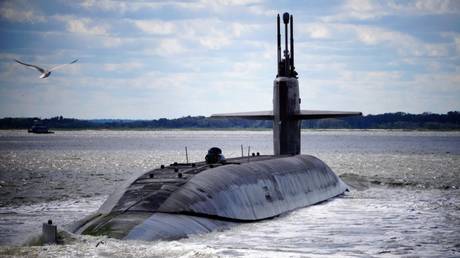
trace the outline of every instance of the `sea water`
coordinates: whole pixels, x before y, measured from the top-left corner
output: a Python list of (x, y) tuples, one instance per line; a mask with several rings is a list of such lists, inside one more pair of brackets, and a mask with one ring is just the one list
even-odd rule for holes
[(21, 131), (0, 131), (0, 256), (99, 257), (355, 257), (423, 257), (460, 257), (460, 132), (398, 131), (371, 130), (367, 131), (346, 130), (302, 131), (302, 153), (314, 155), (326, 162), (352, 189), (345, 195), (320, 204), (296, 210), (272, 219), (254, 223), (239, 224), (226, 230), (200, 235), (193, 235), (177, 241), (124, 241), (99, 237), (66, 234), (66, 245), (20, 246), (40, 233), (42, 223), (50, 219), (61, 228), (94, 212), (117, 186), (137, 172), (150, 170), (164, 164), (186, 161), (185, 147), (187, 147), (189, 161), (202, 161), (209, 147), (219, 146), (227, 157), (247, 155), (249, 145), (251, 153), (272, 154), (272, 133), (268, 131), (58, 131), (52, 135), (36, 135)]

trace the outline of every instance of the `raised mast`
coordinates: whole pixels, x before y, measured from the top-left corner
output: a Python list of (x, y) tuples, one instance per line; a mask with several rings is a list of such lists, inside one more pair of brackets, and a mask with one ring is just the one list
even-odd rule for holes
[(288, 13), (284, 13), (283, 16), (283, 22), (285, 26), (285, 43), (284, 58), (285, 64), (284, 66), (285, 76), (289, 73), (290, 69), (289, 68), (289, 64), (288, 59), (289, 61), (288, 41), (288, 31), (289, 15)]
[(291, 14), (290, 19), (290, 62), (291, 74), (294, 74), (295, 70), (294, 63), (294, 41), (293, 34), (294, 36), (293, 29), (293, 17)]
[(292, 77), (297, 78), (297, 73), (294, 66), (294, 55), (293, 22), (293, 17), (287, 13), (284, 13), (282, 17), (283, 17), (283, 21), (285, 30), (284, 33), (284, 48), (282, 57), (281, 55), (281, 42), (280, 21), (280, 17), (278, 13), (277, 20), (277, 62), (278, 66), (277, 73), (277, 77)]
[(280, 17), (278, 13), (277, 18), (277, 76), (279, 75), (281, 67), (280, 68), (281, 56), (281, 41), (280, 24)]

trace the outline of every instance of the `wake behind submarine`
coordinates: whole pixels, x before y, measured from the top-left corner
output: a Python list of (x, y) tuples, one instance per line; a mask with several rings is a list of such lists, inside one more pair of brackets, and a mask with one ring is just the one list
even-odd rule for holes
[[(273, 111), (220, 114), (211, 115), (215, 118), (239, 118), (273, 120), (273, 132), (274, 155), (257, 155), (225, 159), (219, 148), (210, 149), (205, 161), (194, 163), (176, 163), (137, 175), (128, 181), (108, 198), (96, 213), (76, 223), (71, 230), (75, 233), (93, 235), (101, 235), (121, 239), (154, 240), (178, 239), (191, 234), (209, 232), (242, 222), (251, 222), (271, 218), (295, 209), (318, 203), (339, 195), (347, 191), (347, 186), (324, 162), (313, 156), (300, 154), (301, 146), (301, 120), (362, 115), (359, 112), (312, 111), (300, 110), (299, 88), (294, 63), (293, 16), (283, 13), (285, 49), (281, 57), (280, 15), (277, 16), (277, 57), (278, 69), (273, 89)], [(288, 50), (288, 24), (290, 28), (290, 41)]]

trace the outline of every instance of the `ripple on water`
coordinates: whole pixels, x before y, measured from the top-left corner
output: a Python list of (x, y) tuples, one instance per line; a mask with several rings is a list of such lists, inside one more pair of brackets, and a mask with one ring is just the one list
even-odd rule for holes
[[(294, 211), (271, 220), (240, 225), (225, 231), (193, 236), (179, 241), (163, 242), (122, 241), (97, 237), (71, 236), (68, 245), (37, 247), (0, 247), (0, 255), (12, 255), (59, 257), (103, 256), (118, 257), (211, 257), (220, 256), (267, 257), (394, 256), (459, 256), (460, 194), (458, 189), (460, 177), (460, 133), (364, 131), (312, 131), (302, 132), (303, 146), (302, 152), (318, 156), (355, 189), (346, 195), (321, 204)], [(51, 217), (59, 225), (67, 224), (96, 210), (114, 187), (139, 171), (145, 171), (160, 165), (185, 160), (184, 147), (188, 146), (190, 161), (202, 160), (207, 148), (214, 146), (222, 146), (227, 157), (240, 155), (240, 144), (251, 145), (251, 150), (265, 154), (272, 153), (271, 132), (163, 131), (159, 132), (99, 131), (59, 132), (55, 135), (42, 137), (21, 132), (0, 131), (0, 244), (20, 243), (31, 232), (39, 231), (42, 223)]]

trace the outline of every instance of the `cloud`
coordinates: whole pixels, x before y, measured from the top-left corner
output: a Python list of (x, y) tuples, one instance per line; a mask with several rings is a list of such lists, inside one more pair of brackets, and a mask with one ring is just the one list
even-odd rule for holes
[(380, 2), (365, 0), (349, 0), (344, 3), (342, 8), (342, 12), (341, 14), (343, 18), (347, 17), (360, 19), (362, 20), (367, 19), (371, 19), (383, 16), (388, 14), (387, 8), (379, 3)]
[[(401, 111), (418, 113), (426, 111), (437, 112), (443, 112), (458, 109), (459, 105), (451, 100), (460, 97), (460, 90), (457, 86), (459, 82), (459, 76), (454, 74), (444, 73), (440, 74), (436, 73), (420, 74), (410, 79), (404, 78), (404, 74), (398, 71), (357, 71), (345, 68), (337, 76), (325, 76), (313, 79), (303, 79), (307, 80), (308, 94), (303, 90), (304, 84), (300, 85), (302, 98), (305, 108), (320, 109), (355, 110), (360, 110), (366, 113), (376, 113)], [(317, 101), (321, 98), (321, 102)]]
[(123, 1), (103, 0), (84, 0), (79, 4), (86, 9), (92, 9), (101, 10), (106, 12), (129, 13), (148, 10), (157, 10), (163, 8), (171, 7), (180, 10), (194, 11), (203, 10), (210, 10), (214, 12), (220, 12), (225, 11), (229, 8), (234, 7), (243, 7), (247, 8), (247, 11), (252, 13), (264, 15), (271, 14), (273, 13), (263, 7), (263, 0), (200, 0), (178, 1), (159, 0), (155, 1), (132, 1), (128, 3)]
[(222, 11), (227, 9), (230, 7), (245, 7), (258, 6), (264, 2), (261, 0), (199, 0), (193, 1), (173, 1), (169, 2), (169, 5), (178, 8), (197, 10), (198, 9), (206, 9), (216, 11)]
[(426, 15), (435, 14), (439, 15), (444, 14), (460, 14), (460, 2), (455, 0), (416, 0), (418, 1), (396, 2), (388, 2), (388, 7), (392, 9), (392, 10), (401, 14), (412, 15)]
[[(262, 11), (263, 14), (261, 3), (264, 1), (260, 0), (201, 0), (195, 3), (195, 8), (205, 9), (204, 8), (213, 10), (214, 11), (221, 11), (226, 10), (230, 7), (255, 7), (259, 8), (256, 10)], [(256, 11), (254, 9), (250, 11)]]
[(250, 33), (258, 29), (260, 29), (261, 26), (253, 24), (246, 24), (235, 22), (231, 23), (230, 22), (230, 26), (232, 34), (235, 37), (239, 37), (244, 35), (245, 34)]
[(342, 6), (339, 7), (338, 12), (332, 15), (321, 17), (321, 21), (329, 22), (340, 21), (353, 19), (364, 20), (373, 19), (384, 16), (389, 14), (388, 8), (381, 3), (376, 1), (362, 0), (349, 0), (343, 2)]
[(149, 34), (165, 35), (172, 34), (176, 32), (176, 26), (173, 22), (169, 22), (158, 20), (137, 20), (133, 21), (134, 25), (142, 31)]
[(414, 77), (413, 83), (415, 87), (420, 87), (426, 89), (418, 89), (420, 90), (429, 91), (431, 95), (431, 93), (438, 93), (445, 92), (450, 94), (457, 93), (453, 95), (460, 97), (460, 87), (459, 89), (460, 81), (460, 74), (450, 73), (441, 72), (441, 73), (418, 74)]
[(109, 48), (119, 47), (120, 46), (128, 42), (132, 41), (132, 40), (128, 38), (124, 38), (112, 36), (104, 36), (100, 38), (101, 41), (103, 46)]
[(87, 9), (98, 9), (106, 11), (110, 11), (125, 10), (127, 9), (129, 5), (128, 6), (126, 2), (119, 1), (103, 0), (85, 0), (80, 3), (82, 7), (83, 7)]
[(308, 34), (310, 38), (317, 39), (323, 39), (330, 38), (331, 36), (331, 34), (330, 29), (329, 29), (327, 24), (317, 23), (313, 23), (302, 26), (301, 26), (300, 30), (304, 31), (303, 32)]
[(372, 26), (368, 26), (350, 25), (351, 26), (346, 26), (355, 32), (357, 39), (367, 45), (387, 44), (396, 49), (401, 55), (426, 56), (432, 57), (447, 56), (448, 54), (448, 46), (445, 44), (432, 44), (423, 42), (405, 33), (394, 31)]
[(276, 15), (277, 13), (277, 11), (273, 9), (267, 7), (263, 5), (253, 5), (245, 8), (246, 11), (252, 14), (264, 16), (272, 17)]
[(448, 39), (451, 43), (457, 54), (460, 54), (460, 33), (452, 32), (444, 32), (440, 34), (442, 35), (441, 36)]
[(198, 15), (203, 16), (203, 12), (226, 14), (230, 13), (233, 11), (239, 14), (247, 14), (261, 16), (271, 16), (276, 15), (277, 11), (267, 6), (267, 2), (263, 0), (179, 0), (173, 1), (167, 0), (145, 1), (129, 1), (131, 2), (108, 0), (85, 0), (79, 3), (80, 6), (88, 10), (98, 10), (109, 13), (134, 14), (137, 12), (154, 11), (165, 9), (174, 9), (180, 12), (185, 11), (189, 13), (194, 12)]
[[(89, 44), (93, 47), (98, 46), (106, 48), (112, 48), (119, 47), (125, 44), (133, 41), (134, 39), (127, 37), (113, 35), (111, 31), (112, 27), (109, 23), (115, 21), (102, 21), (95, 19), (88, 18), (84, 17), (80, 17), (72, 15), (55, 15), (50, 17), (54, 18), (53, 19), (65, 25), (65, 30), (71, 34), (75, 34), (74, 37), (82, 40), (83, 44)], [(55, 36), (60, 33), (50, 32), (45, 32), (44, 35)]]
[(202, 0), (199, 2), (206, 4), (212, 4), (220, 6), (239, 6), (244, 5), (259, 4), (263, 2), (262, 0)]
[(99, 24), (93, 20), (89, 18), (82, 18), (71, 16), (64, 16), (58, 15), (53, 17), (59, 21), (66, 23), (66, 28), (69, 32), (82, 34), (93, 35), (108, 36), (110, 27), (106, 24)]
[(193, 37), (194, 39), (198, 38), (201, 45), (207, 48), (212, 49), (219, 49), (223, 47), (231, 44), (233, 40), (240, 38), (250, 33), (260, 29), (260, 25), (237, 23), (239, 22), (225, 22), (218, 20), (213, 19), (204, 22), (207, 24), (212, 24), (205, 30), (203, 30), (201, 22), (197, 20), (187, 25), (187, 30), (189, 31), (189, 35)]
[(322, 17), (321, 20), (328, 22), (337, 21), (343, 21), (356, 19), (359, 20), (371, 20), (380, 18), (386, 16), (397, 15), (401, 16), (414, 15), (431, 15), (454, 14), (460, 14), (460, 2), (455, 0), (428, 0), (406, 1), (381, 1), (359, 0), (349, 0), (344, 2), (337, 13), (329, 16)]
[(455, 45), (457, 53), (458, 54), (460, 54), (460, 35), (458, 36), (456, 36), (454, 40), (455, 40)]
[(177, 39), (162, 39), (164, 40), (160, 40), (160, 42), (155, 52), (157, 55), (164, 56), (171, 56), (181, 54), (185, 52), (186, 50), (182, 45)]
[(93, 26), (89, 26), (89, 19), (84, 19), (82, 20), (72, 20), (68, 21), (68, 25), (67, 28), (69, 32), (86, 34), (99, 35), (108, 35), (107, 30), (105, 27), (97, 25)]
[(12, 22), (31, 23), (41, 22), (45, 22), (46, 20), (45, 16), (41, 15), (38, 10), (34, 10), (31, 6), (23, 1), (11, 2), (13, 1), (5, 1), (0, 4), (0, 16), (1, 18)]
[(420, 56), (436, 57), (447, 56), (449, 53), (449, 45), (446, 43), (426, 43), (406, 33), (382, 28), (377, 26), (336, 23), (327, 23), (316, 23), (302, 24), (298, 27), (301, 27), (300, 32), (314, 39), (336, 40), (347, 41), (356, 41), (365, 45), (372, 46), (378, 46), (384, 48), (392, 47), (400, 56)]
[(140, 62), (136, 62), (132, 61), (134, 62), (115, 63), (107, 63), (103, 65), (104, 70), (110, 72), (117, 71), (128, 72), (131, 70), (136, 70), (144, 67), (144, 63)]
[(157, 9), (167, 5), (167, 1), (156, 1), (152, 2), (146, 1), (131, 1), (127, 2), (123, 1), (105, 0), (85, 0), (79, 3), (83, 8), (87, 9), (96, 10), (101, 10), (107, 12), (113, 12), (122, 13), (133, 12), (141, 10), (152, 9)]
[(199, 40), (200, 44), (205, 47), (211, 49), (219, 49), (225, 46), (230, 44), (231, 40), (226, 34), (222, 33), (215, 33), (211, 36), (209, 36), (201, 37)]
[[(206, 19), (191, 19), (170, 21), (154, 20), (129, 20), (136, 28), (149, 35), (153, 36), (152, 39), (160, 40), (154, 36), (168, 36), (171, 44), (171, 49), (175, 49), (173, 53), (180, 53), (185, 49), (180, 42), (186, 42), (190, 45), (196, 46), (197, 43), (203, 47), (210, 49), (219, 49), (231, 44), (233, 40), (243, 37), (260, 28), (260, 26), (256, 24), (246, 24), (235, 22), (227, 22), (217, 19), (210, 18)], [(160, 47), (164, 43), (160, 42)], [(204, 28), (204, 24), (206, 24), (206, 28)]]

